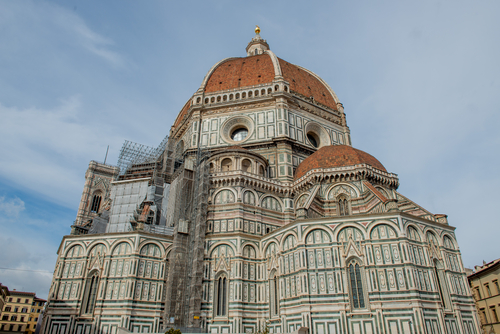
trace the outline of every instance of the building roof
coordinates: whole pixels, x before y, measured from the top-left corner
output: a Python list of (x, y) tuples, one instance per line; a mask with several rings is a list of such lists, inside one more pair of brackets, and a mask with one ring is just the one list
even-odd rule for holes
[(26, 292), (14, 290), (10, 290), (10, 294), (13, 296), (14, 295), (25, 295), (34, 296), (37, 295), (33, 292)]
[[(289, 89), (291, 93), (295, 93), (333, 110), (338, 111), (338, 103), (340, 103), (336, 95), (326, 82), (313, 72), (304, 68), (290, 63), (276, 56), (269, 48), (267, 42), (260, 37), (258, 32), (247, 47), (247, 57), (233, 57), (224, 59), (216, 63), (208, 72), (197, 92), (212, 93), (272, 83), (277, 80), (285, 80), (289, 85)], [(184, 106), (178, 115), (173, 125), (174, 130), (180, 125), (188, 114), (189, 110), (193, 105), (190, 99)], [(257, 54), (248, 52), (251, 45), (259, 46)]]
[(469, 275), (468, 278), (470, 279), (474, 277), (475, 276), (479, 276), (483, 274), (487, 271), (496, 267), (499, 267), (500, 265), (500, 258), (487, 263), (483, 264), (483, 266), (475, 266), (475, 272)]
[(207, 74), (208, 78), (204, 87), (205, 93), (234, 89), (262, 84), (271, 83), (276, 77), (281, 75), (290, 85), (290, 91), (300, 94), (308, 98), (312, 98), (316, 101), (334, 110), (337, 110), (337, 103), (328, 86), (313, 73), (299, 66), (290, 63), (277, 57), (278, 64), (273, 64), (272, 53), (259, 54), (261, 55), (238, 58), (229, 58), (221, 62)]
[(359, 164), (366, 164), (383, 171), (387, 172), (384, 166), (373, 156), (365, 152), (347, 145), (333, 145), (329, 146), (324, 146), (303, 161), (296, 170), (295, 179), (298, 179), (311, 170), (319, 168), (331, 168), (351, 166)]

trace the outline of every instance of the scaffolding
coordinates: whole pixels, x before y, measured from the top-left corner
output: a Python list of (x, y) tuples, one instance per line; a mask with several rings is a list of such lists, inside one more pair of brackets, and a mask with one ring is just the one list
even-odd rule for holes
[[(191, 160), (193, 164), (183, 164), (178, 168), (174, 168), (173, 181), (171, 190), (175, 192), (175, 209), (171, 212), (168, 220), (174, 224), (174, 242), (170, 256), (170, 264), (165, 300), (164, 324), (170, 326), (174, 325), (183, 328), (187, 327), (201, 329), (201, 304), (205, 240), (209, 187), (209, 165), (210, 151), (198, 149), (194, 158), (185, 160)], [(174, 150), (167, 150), (174, 154)], [(173, 160), (169, 164), (174, 165)]]
[(118, 159), (117, 165), (120, 169), (119, 175), (124, 175), (131, 166), (135, 164), (145, 164), (155, 162), (160, 156), (164, 152), (168, 138), (168, 134), (156, 148), (133, 142), (126, 140), (125, 141), (121, 149)]

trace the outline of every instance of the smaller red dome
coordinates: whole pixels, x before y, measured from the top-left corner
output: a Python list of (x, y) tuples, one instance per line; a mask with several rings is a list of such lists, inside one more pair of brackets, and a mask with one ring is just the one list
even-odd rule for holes
[(382, 171), (387, 172), (384, 166), (373, 156), (363, 151), (359, 150), (347, 145), (333, 145), (329, 146), (324, 146), (303, 161), (298, 167), (295, 174), (295, 179), (298, 179), (311, 170), (319, 168), (330, 168), (351, 166), (359, 164), (367, 164)]

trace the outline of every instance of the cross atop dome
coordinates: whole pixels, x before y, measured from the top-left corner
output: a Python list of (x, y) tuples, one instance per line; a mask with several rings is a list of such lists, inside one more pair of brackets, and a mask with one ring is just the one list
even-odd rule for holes
[(262, 54), (267, 50), (269, 50), (269, 46), (266, 41), (260, 36), (260, 27), (257, 25), (255, 29), (256, 34), (252, 39), (246, 48), (247, 54), (247, 56), (251, 56), (255, 55)]

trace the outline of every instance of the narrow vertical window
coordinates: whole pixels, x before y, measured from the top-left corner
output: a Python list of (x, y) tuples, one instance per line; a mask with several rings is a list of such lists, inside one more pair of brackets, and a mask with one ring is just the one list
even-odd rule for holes
[(485, 284), (485, 286), (487, 293), (488, 297), (491, 297), (492, 293), (491, 295), (491, 291), (489, 285), (490, 284)]
[(350, 289), (352, 301), (353, 308), (358, 309), (365, 308), (364, 295), (361, 277), (360, 268), (357, 263), (351, 263), (348, 268), (348, 273), (350, 285)]
[(226, 277), (219, 277), (217, 281), (217, 297), (216, 312), (216, 316), (223, 316), (227, 315), (227, 287), (228, 283)]
[(349, 215), (349, 204), (348, 199), (343, 196), (339, 196), (337, 200), (338, 212), (340, 213), (337, 213), (341, 216)]
[(94, 195), (92, 200), (91, 211), (92, 212), (98, 212), (99, 210), (102, 197), (99, 195)]
[(97, 290), (99, 282), (98, 272), (94, 271), (87, 279), (85, 293), (82, 308), (82, 314), (92, 314), (94, 310), (97, 294)]
[(270, 297), (269, 295), (270, 307), (270, 315), (273, 319), (273, 317), (277, 317), (279, 314), (279, 281), (275, 271), (271, 274), (269, 281), (269, 291)]
[(434, 273), (435, 273), (438, 290), (442, 304), (445, 309), (450, 309), (452, 305), (449, 305), (449, 301), (447, 297), (449, 297), (448, 290), (445, 279), (444, 280), (443, 273), (442, 264), (436, 260), (434, 260)]

